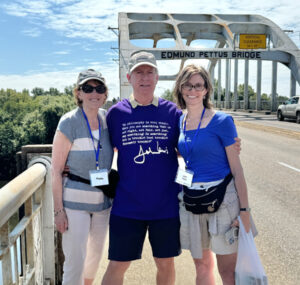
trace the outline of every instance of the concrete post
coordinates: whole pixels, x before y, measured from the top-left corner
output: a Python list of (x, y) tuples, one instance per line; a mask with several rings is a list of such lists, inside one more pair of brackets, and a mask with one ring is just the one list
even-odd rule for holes
[(261, 110), (261, 84), (262, 68), (262, 62), (261, 60), (257, 60), (257, 80), (256, 97), (256, 110)]
[(220, 109), (221, 107), (221, 95), (222, 91), (221, 80), (221, 59), (219, 59), (218, 62), (218, 96), (217, 105)]
[(271, 112), (273, 112), (277, 110), (277, 63), (276, 61), (272, 61), (272, 77), (271, 94)]
[(249, 105), (248, 90), (249, 73), (249, 60), (247, 59), (245, 59), (245, 66), (244, 83), (244, 110), (248, 110), (249, 109)]
[(292, 73), (292, 70), (290, 73), (290, 98), (296, 96), (296, 82), (295, 78)]
[(226, 83), (225, 92), (225, 108), (229, 109), (231, 107), (230, 93), (231, 74), (231, 64), (230, 59), (226, 59), (226, 78), (225, 85)]
[(44, 280), (50, 280), (51, 284), (55, 285), (55, 231), (53, 211), (54, 211), (53, 204), (52, 188), (51, 169), (51, 158), (46, 156), (39, 156), (41, 157), (36, 157), (31, 160), (28, 166), (29, 167), (37, 163), (42, 163), (47, 168), (46, 179), (44, 185), (42, 200), (41, 216), (43, 228), (42, 229), (42, 233), (43, 263), (43, 270)]
[(214, 101), (214, 96), (215, 82), (214, 73), (215, 69), (213, 68), (212, 68), (210, 73), (211, 79), (212, 84), (213, 88), (212, 94), (210, 99), (211, 99), (212, 104), (214, 105), (215, 99)]
[(238, 61), (236, 58), (234, 61), (234, 104), (233, 109), (236, 110), (238, 109), (238, 94), (237, 90), (238, 82)]

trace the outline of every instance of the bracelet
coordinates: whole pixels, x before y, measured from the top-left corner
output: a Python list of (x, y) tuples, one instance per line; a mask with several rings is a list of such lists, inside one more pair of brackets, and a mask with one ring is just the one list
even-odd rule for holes
[(250, 212), (251, 210), (251, 208), (247, 207), (245, 208), (240, 208), (240, 211)]
[(54, 217), (58, 216), (61, 212), (64, 212), (64, 208), (62, 208), (56, 211), (54, 211)]

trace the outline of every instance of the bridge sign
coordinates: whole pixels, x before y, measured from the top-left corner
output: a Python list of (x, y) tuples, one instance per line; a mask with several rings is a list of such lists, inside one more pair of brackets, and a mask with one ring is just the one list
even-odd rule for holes
[(239, 48), (242, 49), (266, 49), (266, 34), (240, 34), (239, 37)]

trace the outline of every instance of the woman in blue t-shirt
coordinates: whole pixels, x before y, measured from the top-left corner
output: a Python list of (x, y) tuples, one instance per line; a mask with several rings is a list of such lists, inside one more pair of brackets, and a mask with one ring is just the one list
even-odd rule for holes
[[(214, 265), (212, 251), (216, 254), (218, 269), (224, 284), (234, 284), (234, 273), (237, 255), (237, 233), (235, 229), (238, 224), (236, 216), (240, 215), (247, 232), (250, 228), (250, 216), (246, 182), (244, 176), (238, 153), (234, 145), (237, 134), (232, 117), (223, 112), (216, 112), (209, 101), (213, 90), (209, 74), (204, 68), (193, 65), (187, 65), (178, 76), (174, 91), (174, 95), (180, 108), (187, 111), (180, 118), (180, 133), (178, 148), (186, 163), (186, 170), (178, 170), (177, 177), (177, 182), (186, 185), (179, 195), (181, 201), (180, 210), (181, 228), (180, 232), (182, 249), (190, 249), (196, 268), (196, 284), (215, 284), (213, 272)], [(210, 202), (208, 194), (212, 189), (215, 195)], [(218, 210), (215, 212), (215, 205), (221, 200)], [(208, 199), (204, 204), (204, 196)], [(225, 193), (222, 198), (222, 192)]]

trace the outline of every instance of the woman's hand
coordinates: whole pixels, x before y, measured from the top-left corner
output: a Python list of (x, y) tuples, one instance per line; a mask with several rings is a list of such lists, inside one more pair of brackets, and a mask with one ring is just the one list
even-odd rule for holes
[(235, 139), (234, 148), (238, 154), (240, 154), (241, 148), (241, 139), (237, 137), (235, 138), (233, 139)]
[[(249, 232), (251, 228), (250, 217), (250, 212), (246, 211), (240, 211), (240, 217), (244, 226), (245, 229), (247, 233)], [(231, 227), (239, 226), (239, 222), (237, 218), (236, 221), (235, 219), (231, 225)]]
[(60, 210), (62, 211), (58, 211), (58, 212), (55, 216), (55, 224), (57, 229), (60, 233), (64, 233), (67, 229), (68, 231), (68, 221), (67, 216), (64, 210)]

